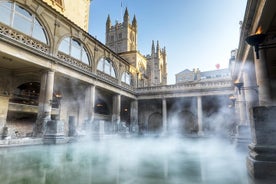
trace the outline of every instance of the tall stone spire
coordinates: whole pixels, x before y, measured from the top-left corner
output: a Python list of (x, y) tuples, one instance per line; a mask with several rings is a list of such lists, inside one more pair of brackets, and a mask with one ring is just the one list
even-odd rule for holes
[(154, 40), (152, 40), (152, 48), (151, 55), (154, 55), (155, 53), (155, 49)]
[(160, 52), (159, 41), (157, 40), (156, 52), (159, 57)]
[(124, 17), (124, 23), (128, 23), (129, 21), (129, 15), (127, 7), (125, 10)]
[(111, 23), (110, 16), (109, 14), (106, 21), (106, 29), (109, 29), (111, 27)]
[(137, 29), (137, 22), (135, 14), (132, 21), (132, 26)]

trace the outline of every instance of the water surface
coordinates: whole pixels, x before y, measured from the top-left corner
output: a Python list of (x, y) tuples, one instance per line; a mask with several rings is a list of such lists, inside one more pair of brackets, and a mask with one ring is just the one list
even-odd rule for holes
[(0, 178), (1, 184), (108, 184), (244, 184), (248, 183), (245, 162), (245, 154), (236, 152), (235, 147), (228, 142), (209, 138), (205, 139), (171, 138), (154, 138), (124, 139), (114, 138), (106, 140), (94, 141), (89, 140), (81, 143), (75, 143), (63, 145), (39, 146), (8, 148), (0, 149)]

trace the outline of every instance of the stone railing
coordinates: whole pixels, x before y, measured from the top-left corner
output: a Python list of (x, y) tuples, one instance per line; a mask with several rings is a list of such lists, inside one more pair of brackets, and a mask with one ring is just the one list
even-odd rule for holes
[(49, 53), (49, 46), (45, 44), (34, 39), (33, 38), (26, 35), (18, 32), (13, 29), (2, 24), (0, 24), (0, 35), (2, 35), (6, 37), (14, 40), (18, 42), (28, 46), (32, 48), (42, 52), (45, 53)]
[(134, 90), (133, 86), (130, 85), (123, 82), (121, 82), (121, 86), (126, 89), (133, 91)]
[(58, 52), (57, 57), (61, 60), (70, 65), (78, 68), (84, 71), (88, 72), (92, 72), (92, 68), (88, 65), (78, 60), (73, 58), (74, 57), (71, 57), (68, 55), (61, 52)]
[(101, 77), (101, 79), (106, 80), (104, 81), (110, 82), (114, 84), (118, 84), (118, 79), (115, 78), (105, 73), (98, 70), (97, 71), (97, 76)]
[(230, 79), (226, 80), (225, 78), (225, 80), (213, 81), (200, 81), (188, 83), (179, 84), (171, 85), (158, 86), (150, 87), (139, 88), (136, 90), (137, 94), (150, 93), (165, 92), (188, 91), (209, 89), (224, 88), (229, 88), (233, 87), (232, 80)]

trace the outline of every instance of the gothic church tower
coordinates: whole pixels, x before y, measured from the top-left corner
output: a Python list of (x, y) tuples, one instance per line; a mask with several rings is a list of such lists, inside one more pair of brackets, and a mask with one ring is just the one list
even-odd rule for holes
[(156, 49), (155, 46), (154, 41), (152, 41), (152, 46), (151, 55), (147, 57), (148, 61), (148, 69), (149, 67), (148, 73), (149, 79), (152, 86), (161, 85), (166, 85), (167, 83), (167, 68), (166, 55), (166, 51), (165, 46), (162, 50), (161, 48), (160, 50), (159, 41), (157, 41)]
[(166, 55), (166, 51), (164, 47), (164, 49), (160, 49), (158, 40), (156, 48), (154, 46), (154, 41), (152, 44), (152, 50), (151, 55), (146, 56), (141, 54), (138, 50), (137, 41), (137, 33), (138, 29), (137, 22), (135, 14), (132, 21), (130, 24), (128, 10), (126, 7), (124, 14), (124, 19), (122, 23), (117, 22), (113, 26), (109, 15), (108, 15), (106, 23), (106, 45), (115, 52), (125, 59), (132, 65), (136, 68), (137, 72), (133, 73), (133, 76), (137, 76), (138, 71), (138, 82), (137, 87), (155, 86), (162, 85), (167, 85), (167, 72)]
[(118, 23), (117, 21), (113, 27), (111, 23), (110, 17), (109, 14), (106, 23), (106, 45), (114, 51), (114, 52), (119, 53), (132, 51), (136, 51), (137, 49), (137, 24), (135, 14), (131, 24), (130, 25), (129, 18), (128, 10), (127, 7), (124, 14), (124, 18), (123, 23)]

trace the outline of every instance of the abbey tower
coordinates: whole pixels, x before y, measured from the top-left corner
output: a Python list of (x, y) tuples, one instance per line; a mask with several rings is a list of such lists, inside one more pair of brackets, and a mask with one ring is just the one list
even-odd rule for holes
[(154, 40), (152, 43), (152, 47), (151, 54), (146, 55), (142, 55), (138, 50), (137, 41), (138, 33), (138, 26), (135, 14), (130, 24), (129, 14), (127, 7), (124, 13), (124, 18), (122, 23), (117, 22), (113, 26), (109, 15), (108, 15), (106, 23), (106, 45), (115, 52), (119, 55), (125, 59), (137, 69), (136, 73), (137, 73), (139, 79), (138, 83), (138, 87), (165, 85), (167, 84), (167, 73), (166, 48), (160, 48), (158, 40), (155, 48)]

